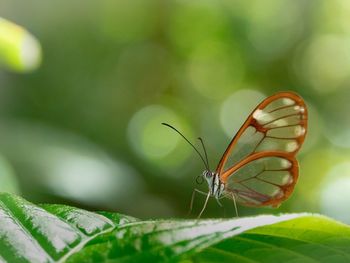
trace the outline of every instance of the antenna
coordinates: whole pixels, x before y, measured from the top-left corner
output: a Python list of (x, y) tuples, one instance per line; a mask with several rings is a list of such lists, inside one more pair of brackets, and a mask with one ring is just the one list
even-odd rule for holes
[(203, 157), (196, 147), (179, 131), (174, 127), (169, 124), (165, 123), (161, 123), (161, 124), (166, 126), (174, 130), (175, 131), (189, 143), (197, 153), (199, 155), (203, 162), (207, 170), (210, 171), (209, 169), (209, 165), (208, 164)]
[(207, 152), (203, 141), (201, 137), (198, 137), (199, 141), (200, 140), (202, 147), (203, 148), (206, 159), (207, 166), (209, 171), (210, 171), (209, 166), (209, 164)]

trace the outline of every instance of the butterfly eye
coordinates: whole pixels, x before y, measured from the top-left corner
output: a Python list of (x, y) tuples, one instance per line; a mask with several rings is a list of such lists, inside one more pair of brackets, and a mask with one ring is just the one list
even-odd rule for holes
[(206, 171), (205, 174), (206, 179), (207, 178), (211, 178), (212, 177), (212, 173), (210, 171)]

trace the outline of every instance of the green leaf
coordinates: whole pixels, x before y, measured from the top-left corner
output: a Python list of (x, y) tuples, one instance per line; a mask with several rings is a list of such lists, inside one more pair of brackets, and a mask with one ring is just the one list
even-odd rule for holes
[(0, 262), (53, 262), (57, 261), (82, 262), (108, 261), (115, 262), (163, 262), (167, 261), (178, 262), (318, 262), (350, 262), (350, 230), (348, 226), (322, 216), (307, 214), (287, 214), (278, 216), (268, 215), (235, 219), (187, 220), (155, 220), (141, 221), (131, 217), (115, 213), (101, 212), (94, 213), (64, 205), (47, 205), (36, 206), (15, 195), (0, 193)]
[(211, 247), (196, 255), (191, 259), (195, 262), (288, 262), (350, 262), (350, 227), (320, 215), (310, 215), (303, 217), (297, 218), (272, 225), (257, 228), (246, 232), (238, 236), (223, 241)]
[(107, 215), (102, 215), (63, 205), (47, 205), (37, 206), (32, 204), (17, 196), (6, 193), (0, 193), (0, 260), (11, 262), (51, 262), (65, 259), (78, 251), (90, 240), (103, 233), (112, 231), (116, 226), (131, 222), (137, 219), (119, 214)]

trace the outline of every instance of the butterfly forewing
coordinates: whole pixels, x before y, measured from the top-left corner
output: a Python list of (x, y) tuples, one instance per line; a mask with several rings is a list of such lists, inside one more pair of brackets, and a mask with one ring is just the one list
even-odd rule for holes
[(245, 205), (260, 206), (268, 205), (277, 206), (290, 195), (293, 190), (298, 177), (298, 165), (294, 155), (300, 148), (305, 138), (307, 126), (307, 110), (304, 102), (300, 96), (290, 92), (282, 92), (269, 97), (262, 102), (250, 115), (231, 142), (225, 152), (218, 165), (217, 170), (221, 180), (225, 183), (226, 193), (232, 193), (237, 197), (237, 201)]

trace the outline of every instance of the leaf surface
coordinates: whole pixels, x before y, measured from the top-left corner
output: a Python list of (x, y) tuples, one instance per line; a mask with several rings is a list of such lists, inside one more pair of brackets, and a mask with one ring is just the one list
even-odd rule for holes
[(95, 262), (99, 261), (120, 262), (178, 262), (183, 260), (190, 262), (350, 262), (350, 227), (323, 216), (303, 213), (299, 214), (267, 215), (234, 219), (180, 220), (153, 220), (141, 221), (131, 217), (115, 213), (101, 212), (90, 212), (80, 209), (63, 205), (45, 205), (37, 206), (15, 195), (0, 193), (0, 262)]
[(14, 262), (48, 262), (61, 261), (80, 250), (87, 242), (99, 235), (113, 230), (116, 226), (136, 220), (135, 219), (124, 215), (116, 214), (110, 217), (63, 205), (50, 205), (36, 206), (17, 196), (6, 193), (0, 193), (0, 257), (3, 261)]

